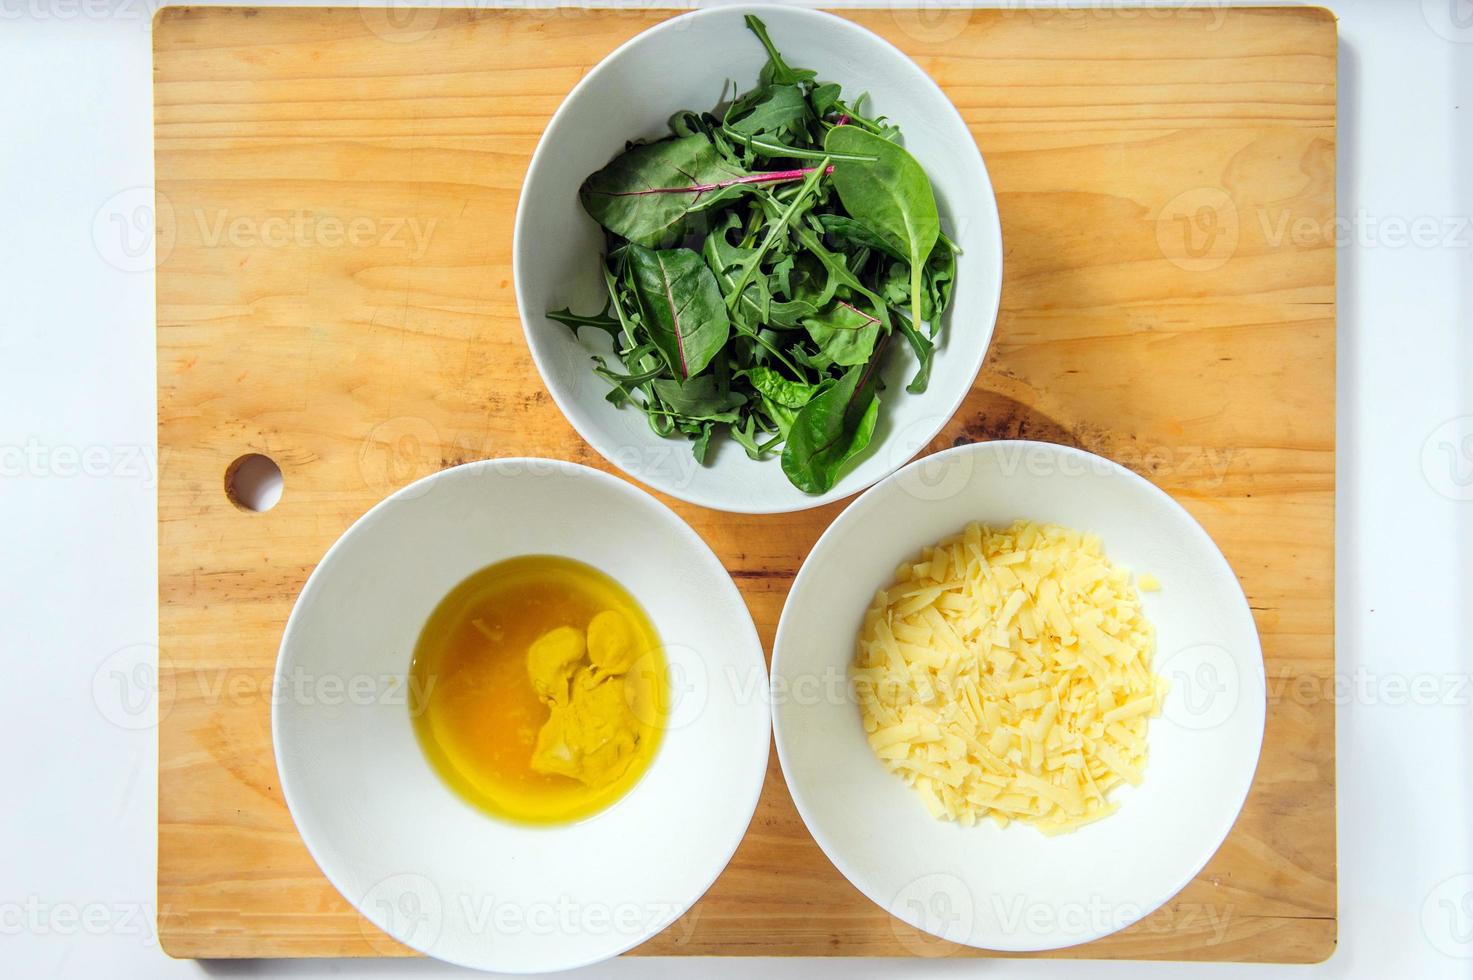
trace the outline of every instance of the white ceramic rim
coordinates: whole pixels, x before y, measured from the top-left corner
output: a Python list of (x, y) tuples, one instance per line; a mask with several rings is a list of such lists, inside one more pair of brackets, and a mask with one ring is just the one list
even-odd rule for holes
[[(782, 675), (779, 664), (789, 612), (789, 601), (812, 571), (813, 556), (819, 554), (830, 537), (845, 533), (845, 523), (862, 519), (867, 498), (909, 470), (938, 460), (970, 453), (1041, 449), (1081, 460), (1092, 466), (1103, 466), (1113, 474), (1140, 485), (1186, 519), (1217, 564), (1236, 583), (1238, 578), (1214, 541), (1190, 513), (1166, 492), (1135, 472), (1105, 457), (1064, 445), (1030, 440), (993, 440), (950, 448), (914, 461), (874, 485), (837, 516), (813, 546), (790, 587), (774, 639), (769, 677), (774, 686)], [(1257, 729), (1253, 749), (1254, 763), (1242, 785), (1235, 805), (1211, 836), (1216, 840), (1192, 867), (1161, 899), (1128, 921), (1063, 943), (1045, 942), (988, 947), (972, 946), (998, 952), (1038, 952), (1080, 946), (1124, 929), (1152, 914), (1188, 885), (1219, 850), (1236, 823), (1252, 787), (1261, 758), (1263, 737), (1266, 724), (1266, 700), (1261, 644), (1255, 622), (1252, 634), (1258, 672), (1258, 690), (1265, 692), (1264, 699), (1258, 703), (1263, 717)], [(781, 712), (772, 712), (775, 747), (787, 789), (811, 837), (846, 880), (879, 907), (893, 915), (886, 902), (871, 891), (856, 877), (854, 866), (815, 829), (805, 794), (789, 777), (789, 762), (784, 747)], [(1252, 612), (1238, 583), (1243, 613), (1253, 623)], [(922, 924), (902, 918), (916, 929), (923, 929)]]
[[(519, 314), (530, 353), (544, 386), (566, 420), (591, 447), (613, 466), (660, 492), (692, 504), (713, 509), (708, 502), (688, 493), (681, 485), (657, 475), (649, 478), (629, 472), (617, 458), (618, 454), (580, 427), (555, 387), (546, 381), (552, 374), (530, 339), (535, 326), (528, 314), (528, 301), (522, 290), (520, 249), (517, 245), (524, 233), (526, 177), (530, 176), (549, 146), (548, 135), (557, 127), (571, 102), (586, 88), (596, 87), (607, 65), (628, 48), (651, 35), (690, 19), (731, 14), (731, 6), (716, 6), (680, 14), (635, 35), (605, 56), (569, 91), (549, 121), (530, 160), (519, 195), (514, 224), (512, 251), (513, 285)], [(923, 84), (931, 86), (963, 129), (970, 130), (961, 114), (939, 85), (910, 57), (892, 43), (854, 21), (819, 9), (769, 3), (742, 5), (741, 10), (759, 15), (771, 11), (781, 11), (784, 16), (807, 16), (834, 21), (868, 33), (913, 68)], [(977, 347), (969, 376), (974, 380), (981, 369), (991, 345), (1000, 308), (1003, 267), (1003, 245), (994, 189), (981, 151), (973, 137), (969, 146), (988, 181), (977, 190), (982, 206), (994, 215), (994, 244), (997, 257), (996, 280), (999, 284), (990, 311), (987, 340)], [(810, 496), (794, 488), (797, 497), (792, 505), (779, 508), (748, 508), (738, 505), (722, 508), (722, 512), (745, 514), (770, 514), (791, 513), (816, 508), (860, 493), (904, 468), (904, 463), (862, 485)], [(934, 428), (918, 444), (923, 448), (947, 425), (972, 389), (970, 385), (961, 389), (944, 413), (937, 414)]]
[[(550, 466), (580, 477), (587, 477), (623, 492), (641, 496), (665, 513), (693, 551), (722, 571), (720, 578), (748, 613), (746, 642), (762, 653), (762, 643), (744, 598), (724, 565), (708, 545), (683, 518), (643, 488), (599, 470), (570, 461), (520, 456), (473, 461), (434, 472), (400, 488), (362, 514), (335, 540), (311, 572), (296, 599), (283, 632), (273, 673), (271, 722), (273, 761), (284, 799), (299, 837), (322, 874), (359, 916), (372, 923), (346, 891), (337, 875), (319, 858), (319, 852), (297, 818), (299, 807), (293, 803), (292, 777), (277, 761), (282, 758), (279, 723), (281, 716), (274, 706), (282, 703), (283, 668), (304, 595), (308, 594), (328, 560), (345, 540), (378, 513), (403, 499), (420, 496), (428, 485), (453, 473), (462, 474), (470, 470)], [(700, 900), (726, 869), (748, 831), (766, 781), (765, 772), (770, 759), (771, 746), (770, 742), (764, 754), (763, 777), (757, 780), (750, 801), (744, 804), (748, 816), (733, 840), (711, 850), (722, 855), (715, 872), (673, 917), (676, 921)], [(524, 973), (533, 974), (578, 969), (619, 956), (659, 933), (642, 934), (604, 955), (572, 963), (562, 963)], [(486, 967), (472, 962), (439, 956), (388, 932), (389, 937), (430, 958), (465, 968), (486, 972)], [(771, 721), (771, 701), (758, 697), (760, 708), (766, 715), (770, 737)], [(765, 670), (766, 657), (759, 657)]]

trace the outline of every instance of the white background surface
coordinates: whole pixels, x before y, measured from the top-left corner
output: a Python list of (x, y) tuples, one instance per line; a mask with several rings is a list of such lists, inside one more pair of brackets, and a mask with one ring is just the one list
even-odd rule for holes
[[(423, 976), (453, 972), (433, 962), (304, 962), (212, 964), (168, 960), (153, 941), (156, 734), (111, 723), (92, 693), (100, 669), (145, 659), (155, 638), (154, 333), (151, 273), (94, 245), (94, 222), (118, 241), (112, 215), (131, 215), (151, 180), (149, 0), (0, 0), (0, 455), (0, 786), (0, 972), (7, 976), (156, 977), (220, 974)], [(1473, 229), (1473, 133), (1466, 120), (1473, 89), (1473, 5), (1467, 0), (1350, 0), (1332, 5), (1340, 18), (1339, 213), (1349, 224), (1339, 255), (1338, 765), (1340, 948), (1327, 963), (1306, 969), (1046, 962), (833, 962), (624, 960), (587, 971), (588, 976), (899, 976), (1388, 976), (1405, 978), (1473, 975), (1473, 726), (1469, 595), (1473, 588)], [(1407, 690), (1435, 691), (1429, 703), (1410, 704)]]

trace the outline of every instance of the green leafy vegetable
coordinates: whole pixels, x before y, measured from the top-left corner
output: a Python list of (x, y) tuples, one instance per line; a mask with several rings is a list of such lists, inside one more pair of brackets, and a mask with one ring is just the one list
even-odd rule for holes
[(873, 155), (877, 158), (874, 164), (858, 164), (845, 160), (834, 165), (833, 183), (845, 208), (856, 221), (885, 242), (893, 254), (899, 254), (911, 264), (911, 326), (920, 327), (924, 267), (940, 235), (939, 215), (932, 187), (919, 163), (904, 149), (881, 136), (856, 126), (832, 128), (825, 138), (825, 149), (840, 153)]
[(628, 254), (630, 272), (646, 330), (676, 377), (683, 380), (699, 374), (725, 345), (730, 328), (721, 292), (711, 271), (697, 253), (681, 248), (658, 251), (631, 244)]
[(808, 402), (798, 413), (787, 436), (782, 457), (783, 470), (794, 485), (807, 492), (820, 493), (833, 486), (843, 465), (863, 450), (871, 439), (878, 415), (879, 400), (876, 394), (877, 363), (852, 367), (834, 384)]
[(754, 87), (708, 112), (680, 111), (670, 118), (670, 137), (632, 144), (584, 182), (578, 193), (584, 209), (606, 230), (604, 275), (609, 301), (598, 314), (551, 311), (547, 316), (576, 332), (589, 327), (611, 336), (617, 360), (595, 355), (593, 371), (609, 385), (609, 403), (642, 411), (658, 435), (689, 438), (696, 460), (706, 462), (719, 435), (727, 437), (755, 460), (781, 453), (781, 468), (793, 484), (808, 493), (828, 492), (873, 437), (880, 405), (880, 369), (894, 332), (904, 336), (920, 365), (907, 390), (923, 391), (930, 375), (937, 333), (955, 284), (957, 248), (942, 234), (934, 193), (920, 165), (899, 145), (900, 129), (886, 119), (864, 115), (865, 95), (848, 100), (839, 86), (787, 63), (756, 16), (745, 19), (768, 55)]

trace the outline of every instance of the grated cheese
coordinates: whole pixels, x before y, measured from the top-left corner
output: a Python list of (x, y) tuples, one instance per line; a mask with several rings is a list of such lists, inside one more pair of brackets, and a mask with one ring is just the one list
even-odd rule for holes
[[(1019, 521), (1002, 530), (973, 524), (897, 568), (894, 584), (878, 593), (865, 614), (851, 671), (868, 741), (879, 759), (915, 789), (931, 815), (969, 825), (987, 816), (1004, 826), (1016, 818), (1051, 834), (1069, 831), (1115, 811), (1107, 795), (1120, 783), (1140, 784), (1146, 763), (1148, 719), (1159, 714), (1167, 683), (1150, 671), (1156, 638), (1127, 572), (1109, 563), (1096, 536), (1056, 526)], [(1141, 588), (1160, 587), (1153, 576), (1142, 576)]]

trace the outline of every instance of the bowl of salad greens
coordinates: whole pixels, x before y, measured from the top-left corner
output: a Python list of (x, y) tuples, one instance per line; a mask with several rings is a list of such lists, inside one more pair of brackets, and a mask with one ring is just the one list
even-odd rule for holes
[(961, 405), (985, 357), (1000, 303), (1002, 248), (997, 208), (985, 165), (965, 122), (935, 82), (901, 51), (855, 22), (811, 9), (765, 6), (703, 10), (670, 19), (625, 43), (584, 76), (554, 115), (533, 155), (515, 218), (515, 292), (533, 360), (557, 405), (586, 441), (613, 464), (657, 490), (699, 505), (732, 512), (771, 513), (807, 509), (854, 494), (897, 470), (933, 438)]

